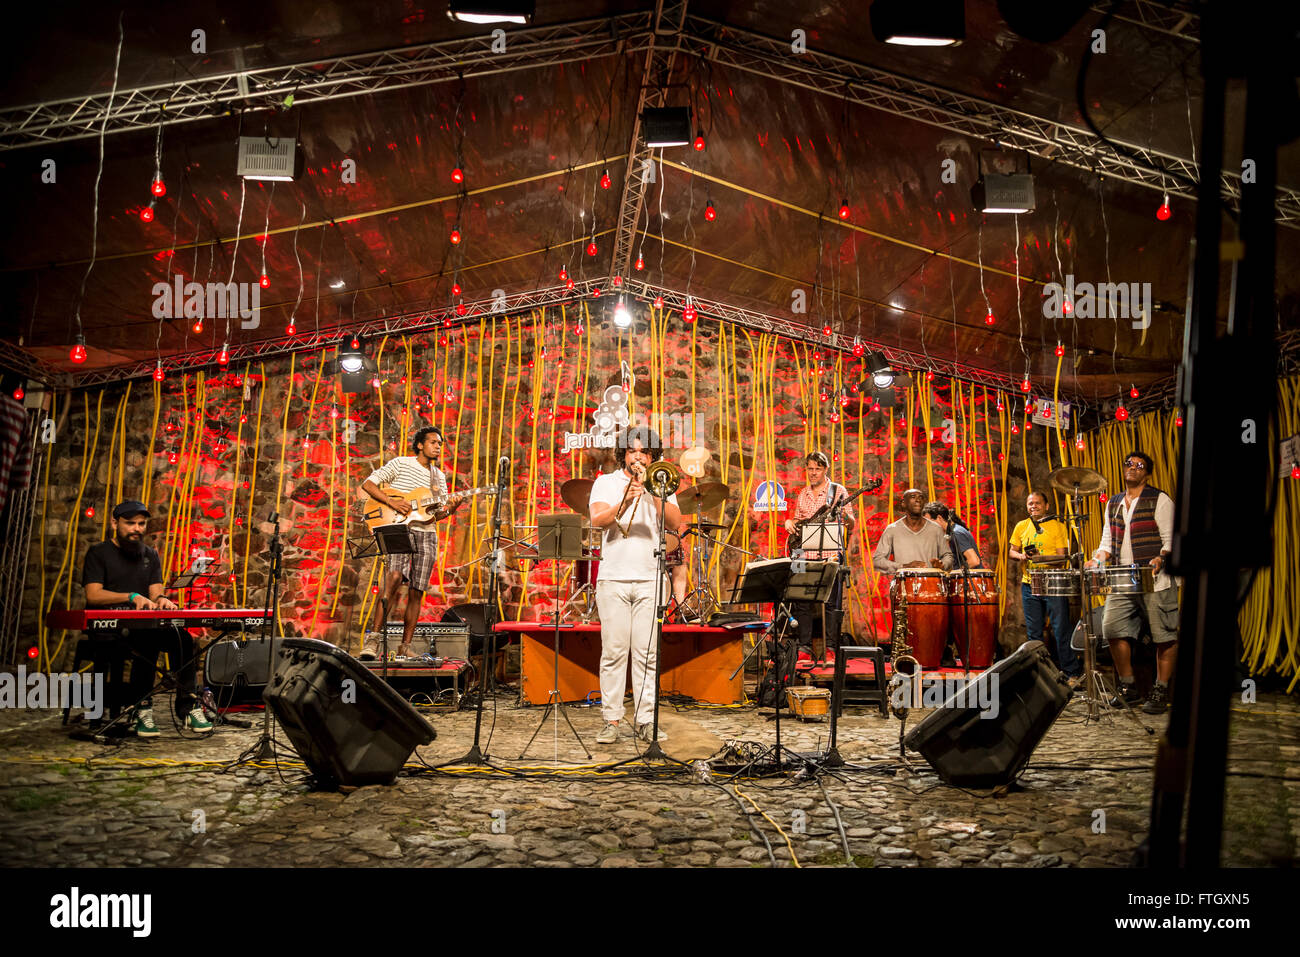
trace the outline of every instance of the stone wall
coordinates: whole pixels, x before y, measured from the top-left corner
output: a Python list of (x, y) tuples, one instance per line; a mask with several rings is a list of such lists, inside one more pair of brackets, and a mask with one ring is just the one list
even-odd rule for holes
[[(360, 514), (360, 484), (414, 429), (431, 422), (445, 427), (449, 441), (442, 463), (457, 489), (490, 483), (500, 454), (515, 462), (506, 517), (524, 538), (539, 513), (565, 510), (558, 489), (572, 475), (591, 477), (610, 456), (604, 449), (565, 451), (564, 432), (589, 430), (609, 384), (619, 384), (624, 359), (635, 374), (633, 414), (664, 413), (670, 438), (685, 446), (692, 421), (703, 429), (696, 441), (713, 452), (701, 482), (725, 481), (733, 492), (722, 518), (732, 542), (769, 555), (785, 554), (781, 518), (753, 511), (754, 492), (763, 480), (780, 482), (791, 500), (802, 483), (802, 455), (815, 447), (837, 454), (832, 477), (854, 489), (879, 474), (886, 487), (859, 500), (862, 535), (853, 563), (858, 584), (850, 594), (852, 629), (859, 635), (888, 633), (886, 586), (870, 573), (870, 552), (908, 483), (909, 456), (914, 484), (959, 509), (976, 531), (988, 565), (999, 550), (991, 509), (1002, 499), (1000, 414), (977, 387), (975, 408), (953, 411), (950, 382), (918, 375), (916, 388), (930, 388), (936, 414), (955, 420), (951, 433), (903, 427), (906, 392), (900, 388), (891, 431), (889, 410), (871, 411), (869, 388), (850, 356), (820, 356), (826, 373), (818, 377), (812, 347), (702, 322), (696, 328), (674, 317), (651, 332), (642, 321), (629, 337), (608, 325), (566, 323), (557, 315), (517, 317), (365, 345), (378, 360), (380, 388), (345, 397), (330, 354), (304, 353), (198, 374), (57, 397), (72, 408), (54, 443), (34, 530), (24, 611), (25, 630), (35, 635), (39, 606), (80, 606), (80, 567), (86, 547), (106, 536), (108, 511), (118, 497), (146, 497), (154, 515), (149, 530), (171, 576), (202, 554), (223, 563), (223, 575), (206, 591), (187, 596), (190, 604), (265, 605), (272, 512), (278, 511), (285, 547), (280, 609), (286, 633), (314, 635), (351, 648), (359, 644), (361, 608), (370, 601), (374, 559), (351, 559), (345, 539), (368, 539)], [(445, 607), (483, 596), (483, 572), (471, 560), (483, 552), (491, 499), (457, 513), (440, 576), (425, 603), (425, 617), (437, 619)], [(516, 555), (503, 583), (506, 617), (549, 615), (557, 570), (546, 563), (527, 573)], [(1007, 435), (1007, 528), (1023, 517), (1026, 480), (1018, 436)], [(1034, 488), (1045, 485), (1042, 427), (1023, 434)], [(1012, 648), (1023, 636), (1017, 587), (1013, 579), (1000, 640)], [(738, 553), (720, 562), (725, 583), (741, 566)], [(964, 449), (961, 468), (978, 470), (978, 483), (954, 469), (953, 451)], [(1020, 422), (1019, 395), (1002, 398)], [(681, 447), (668, 449), (667, 460), (678, 462)]]

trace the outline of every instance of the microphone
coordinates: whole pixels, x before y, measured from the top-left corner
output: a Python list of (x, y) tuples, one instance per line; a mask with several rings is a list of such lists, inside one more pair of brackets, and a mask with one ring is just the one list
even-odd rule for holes
[(498, 461), (498, 486), (502, 488), (506, 487), (508, 472), (511, 461), (509, 456), (502, 456)]
[(1035, 529), (1037, 534), (1042, 535), (1042, 527), (1038, 520), (1034, 519), (1031, 513), (1029, 518)]

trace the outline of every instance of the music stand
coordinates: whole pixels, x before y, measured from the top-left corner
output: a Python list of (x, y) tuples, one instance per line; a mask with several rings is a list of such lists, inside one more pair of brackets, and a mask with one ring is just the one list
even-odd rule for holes
[[(773, 618), (765, 637), (772, 642), (774, 666), (780, 661), (776, 643), (789, 640), (787, 634), (790, 618), (789, 603), (796, 601), (825, 603), (829, 597), (839, 572), (839, 563), (786, 558), (769, 560), (751, 564), (739, 575), (733, 585), (730, 604), (757, 603), (774, 605)], [(780, 714), (784, 704), (785, 688), (781, 686), (779, 670), (774, 682), (776, 735), (775, 752), (777, 773), (781, 772)], [(730, 677), (734, 679), (749, 658), (761, 645), (761, 638)], [(772, 635), (779, 622), (781, 626), (780, 636)]]
[[(583, 557), (582, 516), (575, 513), (554, 513), (538, 516), (538, 542), (536, 560), (572, 561)], [(556, 716), (554, 734), (555, 760), (558, 765), (558, 716), (563, 715), (565, 721), (589, 760), (592, 756), (563, 709), (558, 684), (558, 663), (560, 655), (560, 603), (558, 593), (553, 608), (552, 624), (554, 631), (553, 666), (553, 685), (548, 694), (545, 708), (538, 725), (519, 757), (523, 758), (553, 709)]]
[[(847, 526), (835, 520), (828, 522), (802, 525), (800, 546), (805, 554), (811, 552), (823, 553), (833, 552), (840, 556), (845, 554), (844, 540)], [(814, 660), (825, 661), (825, 650), (829, 637), (827, 625), (828, 611), (824, 602), (821, 606), (821, 630), (822, 654), (817, 656), (815, 643), (812, 647)], [(836, 647), (838, 647), (839, 633), (841, 622), (840, 608), (830, 609), (833, 616)], [(841, 569), (837, 568), (836, 581)], [(837, 567), (843, 564), (837, 561)]]
[[(409, 525), (404, 524), (379, 525), (372, 529), (374, 552), (363, 551), (362, 555), (357, 557), (400, 555), (410, 555), (416, 552)], [(384, 580), (381, 585), (381, 642), (382, 646), (381, 673), (383, 680), (388, 681), (388, 619), (389, 615), (387, 577), (387, 563), (384, 562)]]

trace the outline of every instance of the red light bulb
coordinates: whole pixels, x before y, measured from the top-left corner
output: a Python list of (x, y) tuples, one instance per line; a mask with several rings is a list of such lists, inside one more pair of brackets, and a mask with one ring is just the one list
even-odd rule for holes
[(148, 206), (142, 208), (139, 215), (141, 220), (146, 223), (152, 222), (154, 218), (154, 205), (152, 201)]
[(693, 305), (687, 304), (683, 310), (683, 320), (689, 323), (694, 322), (697, 316), (697, 310)]
[(1156, 219), (1162, 222), (1169, 220), (1171, 216), (1171, 209), (1167, 193), (1163, 198), (1162, 204), (1158, 208), (1156, 212)]
[(196, 334), (201, 334), (203, 330), (202, 320), (199, 320), (194, 323), (192, 327), (192, 331)]
[(453, 245), (461, 243), (461, 232), (457, 229), (453, 229), (451, 232), (449, 237), (450, 241)]
[(1182, 428), (1184, 424), (1184, 420), (1181, 414), (1176, 417), (1175, 422), (1176, 427)]
[(848, 395), (841, 395), (839, 401), (841, 408), (847, 408), (850, 401)]
[(852, 348), (852, 354), (856, 357), (860, 357), (864, 355), (865, 351), (865, 346), (859, 342), (855, 342)]
[(644, 269), (644, 258), (639, 254), (635, 262), (634, 267), (638, 272)]
[(1031, 384), (1029, 379), (1025, 378), (1022, 382), (1020, 386), (1020, 390), (1025, 393), (1029, 393), (1031, 390)]
[(851, 210), (846, 201), (842, 200), (842, 203), (839, 209), (838, 213), (840, 220), (848, 220), (851, 214)]
[(1067, 298), (1063, 300), (1062, 309), (1063, 315), (1068, 316), (1072, 314), (1073, 306), (1070, 300)]
[(25, 392), (21, 384), (14, 389), (13, 398), (17, 401), (21, 402), (25, 396)]
[(706, 221), (713, 222), (716, 218), (716, 209), (710, 202), (706, 207), (704, 214)]
[(987, 326), (991, 326), (995, 324), (995, 317), (992, 311), (989, 311), (986, 315), (984, 321)]
[(934, 375), (932, 371), (927, 370), (926, 374), (926, 378), (927, 382), (932, 382), (934, 378)]
[(451, 289), (452, 295), (457, 297), (462, 294), (462, 288), (458, 282), (454, 282)]
[(600, 187), (605, 190), (611, 189), (612, 181), (607, 169), (602, 172), (600, 179)]
[(621, 276), (615, 276), (612, 281), (612, 285), (616, 288), (618, 288), (622, 286), (623, 281)]
[(1139, 396), (1139, 391), (1134, 385), (1130, 390), (1130, 397), (1136, 400)]
[(576, 326), (574, 331), (576, 335), (582, 335), (585, 330), (584, 326), (580, 321)]
[(451, 179), (454, 183), (461, 184), (464, 180), (464, 172), (460, 167), (456, 167), (451, 172)]
[(372, 595), (377, 595), (380, 593), (380, 589), (378, 585), (371, 585), (371, 591)]
[(1108, 499), (1108, 495), (1102, 492), (1099, 496), (1099, 500), (1101, 504), (1105, 504)]
[(455, 308), (455, 310), (458, 316), (465, 316), (467, 312), (467, 306), (463, 303), (458, 303)]
[(1013, 423), (1010, 430), (1012, 434), (1019, 434), (1019, 427), (1017, 424)]
[(573, 290), (575, 287), (575, 282), (570, 277), (566, 282), (566, 290)]
[(872, 412), (881, 412), (881, 407), (879, 402), (874, 402), (872, 406)]
[(158, 382), (163, 382), (166, 375), (160, 361), (153, 372), (153, 379)]
[(597, 255), (598, 250), (596, 242), (593, 240), (587, 244), (586, 250), (586, 254), (593, 257)]
[(217, 357), (218, 364), (224, 366), (229, 364), (229, 354), (227, 346), (224, 343), (223, 346)]
[(657, 296), (653, 302), (654, 308), (661, 309), (664, 307), (664, 301), (662, 296)]
[(695, 151), (704, 151), (706, 145), (702, 129), (698, 130), (695, 138), (693, 142), (693, 147)]
[(593, 298), (597, 298), (601, 295), (601, 291), (599, 287), (594, 287), (591, 294)]
[(1291, 472), (1291, 477), (1294, 479), (1300, 479), (1300, 465), (1293, 465)]
[(246, 424), (248, 420), (248, 417), (246, 413), (241, 413), (239, 420), (240, 424)]
[(825, 402), (829, 399), (829, 395), (824, 391), (820, 393), (820, 401)]
[(1115, 414), (1118, 421), (1125, 421), (1129, 416), (1128, 410), (1121, 404), (1117, 409)]
[(1059, 344), (1055, 347), (1055, 355), (1058, 357), (1063, 357), (1065, 351), (1063, 345)]
[(34, 646), (27, 649), (27, 654), (28, 658), (34, 660), (39, 657), (39, 647)]
[(166, 187), (164, 182), (160, 175), (156, 175), (151, 184), (151, 192), (156, 197), (163, 197), (166, 193)]
[(558, 275), (560, 280), (563, 281), (567, 280), (569, 278), (566, 267), (561, 267)]
[(269, 288), (270, 283), (269, 276), (264, 272), (260, 277), (259, 281), (259, 285), (263, 288)]
[(94, 518), (95, 510), (93, 506), (90, 506), (86, 508), (84, 513), (87, 518)]
[(1085, 450), (1085, 439), (1081, 436), (1077, 436), (1075, 443), (1075, 448), (1080, 451)]
[(87, 352), (84, 343), (84, 337), (78, 336), (76, 342), (70, 351), (70, 360), (76, 364), (83, 364), (87, 359)]
[(291, 337), (296, 335), (296, 328), (295, 324), (291, 323), (286, 326), (286, 334)]
[(839, 422), (840, 417), (838, 413), (832, 413), (830, 417), (830, 421), (834, 424)]

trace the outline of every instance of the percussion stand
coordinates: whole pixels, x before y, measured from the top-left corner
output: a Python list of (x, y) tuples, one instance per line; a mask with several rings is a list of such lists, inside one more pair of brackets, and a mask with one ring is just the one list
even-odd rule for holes
[(694, 535), (701, 540), (700, 547), (692, 549), (691, 569), (695, 584), (677, 609), (685, 609), (701, 622), (706, 622), (711, 615), (719, 610), (719, 603), (710, 586), (707, 576), (707, 570), (710, 566), (714, 541), (712, 537), (700, 529), (695, 522), (680, 532), (682, 540), (689, 534)]

